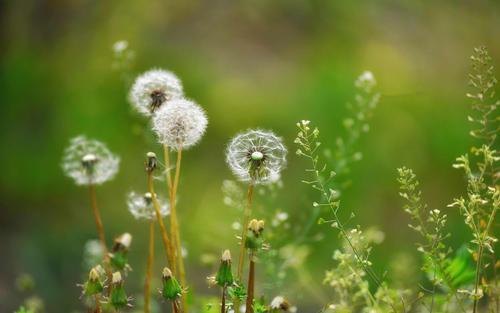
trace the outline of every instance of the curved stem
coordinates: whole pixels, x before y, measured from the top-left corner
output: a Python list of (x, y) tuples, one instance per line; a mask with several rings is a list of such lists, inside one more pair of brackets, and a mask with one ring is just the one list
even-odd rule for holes
[(152, 197), (153, 204), (156, 214), (157, 219), (160, 229), (162, 237), (162, 241), (165, 249), (168, 263), (170, 267), (174, 267), (175, 263), (173, 259), (172, 250), (172, 245), (169, 239), (166, 228), (163, 221), (160, 211), (160, 206), (154, 190), (154, 185), (152, 173), (150, 170), (147, 174), (148, 176), (148, 190)]
[(144, 289), (144, 313), (150, 313), (150, 288), (152, 268), (153, 268), (154, 256), (154, 219), (150, 220), (149, 235), (149, 253), (147, 261), (146, 278)]

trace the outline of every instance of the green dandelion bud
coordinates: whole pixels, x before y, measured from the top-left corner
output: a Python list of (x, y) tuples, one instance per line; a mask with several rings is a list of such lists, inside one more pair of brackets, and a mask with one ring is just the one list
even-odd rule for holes
[(229, 250), (225, 250), (222, 255), (220, 266), (215, 279), (218, 285), (222, 287), (230, 285), (232, 285), (233, 281), (234, 281), (231, 268), (231, 255)]
[(117, 310), (125, 307), (129, 305), (129, 299), (125, 291), (124, 282), (119, 271), (112, 274), (112, 284), (111, 291), (109, 299), (110, 299), (110, 304)]
[(103, 285), (100, 276), (100, 271), (99, 266), (91, 269), (89, 273), (89, 277), (87, 281), (84, 283), (83, 288), (83, 294), (87, 296), (93, 296), (93, 295), (101, 293), (103, 290)]
[(112, 248), (112, 253), (110, 253), (110, 257), (111, 263), (116, 269), (122, 270), (126, 268), (128, 263), (128, 259), (127, 256), (130, 245), (132, 240), (132, 236), (128, 233), (125, 233), (120, 236), (116, 238), (114, 244)]
[(249, 249), (256, 250), (262, 247), (263, 241), (261, 237), (261, 235), (264, 229), (265, 221), (261, 220), (252, 219), (249, 223), (248, 228), (248, 234), (245, 241), (245, 247)]
[(163, 270), (163, 289), (161, 293), (163, 297), (167, 300), (175, 301), (176, 299), (180, 297), (182, 293), (182, 289), (175, 277), (174, 278), (171, 271), (169, 268), (165, 267)]

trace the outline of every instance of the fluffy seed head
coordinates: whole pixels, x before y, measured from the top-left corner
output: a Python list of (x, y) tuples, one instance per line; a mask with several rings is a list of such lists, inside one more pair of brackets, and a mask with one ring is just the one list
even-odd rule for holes
[(109, 151), (109, 149), (102, 143), (96, 140), (88, 139), (84, 136), (79, 136), (70, 140), (70, 146), (65, 149), (62, 163), (62, 167), (66, 175), (74, 179), (77, 185), (100, 184), (112, 179), (118, 171), (120, 159)]
[(160, 143), (165, 144), (175, 151), (181, 145), (184, 150), (198, 143), (205, 131), (208, 123), (205, 113), (201, 107), (192, 101), (184, 99), (175, 99), (167, 103), (158, 110), (153, 118), (153, 129), (156, 133), (159, 139)]
[(183, 97), (183, 92), (182, 83), (176, 75), (171, 72), (159, 69), (154, 69), (148, 71), (137, 77), (130, 91), (130, 100), (137, 111), (146, 116), (150, 116), (167, 101)]
[(274, 181), (276, 177), (279, 177), (280, 171), (286, 166), (286, 155), (287, 151), (280, 138), (269, 131), (257, 130), (250, 130), (234, 137), (229, 144), (226, 153), (226, 160), (234, 175), (241, 181), (256, 184), (269, 183)]
[[(156, 213), (155, 209), (153, 205), (152, 197), (151, 193), (140, 194), (136, 192), (132, 191), (127, 196), (127, 203), (128, 209), (133, 216), (138, 220), (151, 220), (156, 219)], [(160, 204), (160, 213), (162, 217), (168, 216), (169, 212), (169, 206), (166, 200), (156, 198)]]

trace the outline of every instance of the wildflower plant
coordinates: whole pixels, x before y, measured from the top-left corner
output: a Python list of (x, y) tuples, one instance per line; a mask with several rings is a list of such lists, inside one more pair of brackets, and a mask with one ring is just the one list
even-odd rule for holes
[[(357, 147), (362, 134), (369, 130), (369, 121), (380, 98), (373, 73), (367, 71), (361, 74), (354, 83), (356, 93), (353, 104), (347, 104), (351, 114), (344, 120), (345, 136), (338, 137), (333, 152), (322, 147), (319, 130), (305, 119), (297, 123), (296, 154), (309, 162), (306, 172), (308, 177), (302, 181), (318, 193), (303, 227), (291, 227), (290, 214), (272, 203), (282, 188), (281, 172), (286, 166), (287, 151), (282, 139), (269, 130), (248, 130), (233, 137), (226, 148), (226, 161), (235, 178), (247, 188), (246, 197), (244, 189), (234, 181), (223, 181), (224, 204), (242, 209), (244, 218), (233, 227), (240, 232), (238, 266), (233, 274), (231, 250), (223, 250), (216, 274), (208, 279), (211, 285), (220, 287), (220, 313), (260, 313), (297, 312), (284, 296), (269, 297), (270, 289), (258, 296), (256, 266), (267, 262), (265, 276), (277, 286), (289, 268), (296, 269), (301, 290), (307, 288), (319, 299), (322, 291), (303, 267), (312, 248), (307, 245), (314, 224), (328, 225), (338, 233), (341, 243), (332, 250), (333, 267), (326, 272), (323, 283), (329, 287), (331, 296), (321, 312), (369, 313), (452, 312), (480, 312), (482, 301), (490, 303), (490, 312), (498, 312), (499, 291), (496, 272), (498, 267), (493, 230), (499, 205), (497, 134), (499, 101), (494, 98), (495, 79), (489, 56), (484, 48), (477, 48), (473, 57), (473, 73), (469, 76), (475, 92), (468, 94), (475, 112), (468, 119), (476, 125), (470, 134), (480, 140), (480, 144), (472, 148), (470, 154), (459, 157), (454, 167), (464, 170), (467, 181), (467, 193), (449, 205), (459, 209), (472, 235), (467, 247), (459, 247), (454, 254), (446, 242), (450, 235), (446, 231), (448, 214), (439, 209), (430, 209), (423, 200), (418, 181), (412, 170), (404, 167), (398, 170), (401, 197), (405, 200), (404, 209), (411, 218), (410, 227), (421, 236), (416, 248), (422, 255), (422, 270), (432, 288), (420, 284), (415, 299), (408, 301), (411, 290), (392, 287), (384, 277), (374, 272), (371, 259), (373, 245), (383, 242), (384, 234), (376, 229), (350, 225), (355, 213), (346, 211), (340, 201), (341, 191), (350, 184), (347, 177), (352, 163), (363, 158)], [(172, 313), (188, 313), (191, 302), (187, 299), (188, 289), (176, 200), (181, 176), (182, 152), (200, 143), (209, 122), (204, 109), (184, 96), (181, 80), (171, 72), (157, 69), (138, 76), (128, 94), (134, 109), (150, 119), (151, 127), (163, 149), (163, 163), (154, 152), (146, 153), (144, 163), (147, 186), (147, 193), (130, 192), (126, 198), (127, 208), (134, 218), (149, 223), (149, 239), (144, 286), (144, 313), (150, 313), (155, 251), (155, 228), (158, 223), (165, 255), (159, 291), (161, 298), (171, 305)], [(92, 254), (85, 263), (89, 270), (82, 285), (82, 295), (90, 304), (89, 311), (100, 313), (127, 310), (132, 300), (125, 288), (125, 281), (132, 277), (129, 258), (132, 235), (126, 232), (116, 237), (109, 250), (96, 198), (95, 186), (111, 180), (118, 171), (119, 160), (103, 143), (81, 136), (72, 140), (64, 155), (62, 167), (67, 175), (75, 180), (76, 185), (87, 185), (100, 241), (86, 246), (87, 254)], [(156, 193), (156, 173), (161, 170), (165, 177), (167, 200)], [(119, 41), (114, 48), (114, 53), (126, 57), (129, 45)], [(268, 221), (252, 218), (252, 203), (256, 186), (257, 213)], [(202, 311), (216, 312), (212, 296)], [(175, 151), (175, 160), (170, 161), (171, 151)], [(316, 236), (311, 240), (321, 240), (322, 236)]]

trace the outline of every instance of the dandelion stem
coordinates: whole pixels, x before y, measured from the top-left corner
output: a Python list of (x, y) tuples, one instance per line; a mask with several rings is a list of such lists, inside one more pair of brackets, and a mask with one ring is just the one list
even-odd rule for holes
[(150, 289), (151, 277), (154, 259), (154, 229), (155, 223), (154, 219), (151, 219), (149, 227), (149, 253), (147, 261), (146, 278), (144, 289), (144, 313), (150, 313)]
[(221, 311), (219, 312), (224, 313), (225, 313), (225, 310), (226, 306), (225, 301), (226, 285), (225, 285), (220, 289), (222, 289), (221, 296)]
[(152, 171), (147, 171), (148, 179), (148, 190), (152, 197), (153, 204), (160, 229), (162, 237), (162, 241), (166, 252), (167, 260), (170, 267), (174, 267), (175, 263), (173, 259), (172, 249), (172, 245), (169, 239), (166, 228), (163, 221), (160, 211), (160, 206), (158, 200), (154, 191), (154, 185)]
[(247, 288), (246, 309), (246, 313), (252, 313), (254, 312), (253, 307), (254, 291), (255, 283), (255, 269), (254, 252), (252, 251), (250, 255), (249, 266), (248, 284)]
[(96, 305), (96, 311), (94, 312), (99, 313), (103, 312), (101, 310), (99, 295), (99, 294), (95, 294), (94, 296)]
[[(171, 186), (170, 200), (171, 216), (171, 236), (174, 243), (174, 257), (177, 256), (181, 284), (184, 288), (186, 286), (186, 282), (184, 262), (182, 254), (182, 249), (180, 235), (180, 229), (177, 217), (176, 204), (176, 196), (178, 188), (179, 183), (181, 166), (182, 156), (182, 144), (180, 143), (177, 149), (177, 155), (174, 180)], [(182, 301), (184, 312), (188, 313), (187, 306), (187, 302), (186, 293), (182, 293)]]
[(103, 224), (101, 218), (99, 209), (97, 205), (96, 195), (94, 185), (91, 181), (89, 184), (89, 192), (91, 205), (93, 212), (100, 242), (104, 254), (104, 258), (106, 259), (108, 254), (108, 251), (105, 240), (105, 236)]
[(248, 187), (247, 198), (247, 202), (244, 211), (244, 215), (242, 227), (242, 232), (240, 246), (240, 251), (238, 267), (238, 280), (241, 282), (243, 271), (245, 255), (246, 250), (245, 247), (245, 243), (247, 232), (248, 225), (251, 215), (251, 209), (253, 193), (254, 185), (250, 184)]
[[(89, 191), (90, 201), (94, 216), (100, 242), (103, 253), (103, 260), (104, 266), (108, 280), (111, 282), (112, 278), (112, 273), (110, 267), (109, 256), (107, 247), (105, 239), (105, 234), (103, 225), (99, 209), (97, 203), (96, 195), (94, 185), (91, 179), (89, 179)], [(110, 291), (108, 289), (108, 294)]]

